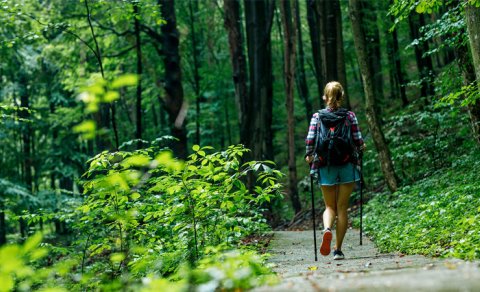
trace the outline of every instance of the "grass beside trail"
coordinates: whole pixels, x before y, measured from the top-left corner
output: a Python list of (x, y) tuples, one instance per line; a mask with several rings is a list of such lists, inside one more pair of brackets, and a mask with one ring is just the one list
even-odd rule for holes
[[(366, 204), (363, 221), (366, 234), (372, 238), (380, 250), (384, 252), (399, 251), (406, 254), (422, 254), (432, 256), (445, 256), (471, 260), (480, 258), (480, 152), (476, 152), (459, 157), (453, 162), (451, 167), (439, 170), (428, 177), (409, 185), (401, 188), (393, 194), (377, 194)], [(358, 218), (354, 221), (358, 226)]]

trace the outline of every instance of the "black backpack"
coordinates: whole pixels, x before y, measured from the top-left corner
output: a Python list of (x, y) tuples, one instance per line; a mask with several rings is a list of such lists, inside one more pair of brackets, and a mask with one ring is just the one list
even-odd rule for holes
[(347, 117), (349, 112), (345, 109), (342, 108), (331, 112), (325, 109), (319, 111), (319, 120), (317, 125), (317, 129), (315, 145), (315, 150), (320, 166), (328, 166), (332, 165), (336, 166), (343, 165), (350, 162), (355, 162), (354, 153), (354, 148), (351, 136), (351, 122)]

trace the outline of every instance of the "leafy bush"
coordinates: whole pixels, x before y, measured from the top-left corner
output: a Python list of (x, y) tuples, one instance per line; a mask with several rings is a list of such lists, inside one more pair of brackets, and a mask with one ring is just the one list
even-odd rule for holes
[[(81, 268), (88, 276), (88, 286), (97, 287), (104, 283), (112, 284), (107, 280), (128, 273), (135, 280), (152, 274), (165, 277), (175, 275), (181, 263), (188, 262), (194, 267), (210, 246), (223, 245), (224, 249), (237, 247), (241, 239), (251, 234), (269, 229), (262, 214), (262, 206), (280, 195), (280, 184), (276, 181), (282, 173), (271, 168), (268, 162), (249, 162), (242, 165), (241, 158), (248, 151), (242, 146), (230, 146), (226, 151), (207, 154), (211, 147), (201, 147), (194, 145), (194, 153), (184, 162), (173, 159), (170, 151), (152, 148), (130, 152), (101, 153), (89, 161), (90, 168), (84, 176), (84, 192), (87, 196), (83, 205), (78, 208), (80, 218), (77, 225), (78, 231), (84, 235), (78, 243), (85, 248)], [(244, 181), (250, 172), (257, 172), (257, 182), (254, 194), (249, 191)]]
[(364, 224), (366, 233), (371, 236), (381, 251), (387, 252), (396, 251), (411, 254), (423, 254), (433, 256), (451, 256), (469, 260), (480, 259), (480, 187), (478, 183), (480, 170), (480, 153), (476, 151), (468, 155), (461, 155), (454, 160), (451, 168), (437, 171), (431, 176), (421, 180), (409, 186), (405, 186), (392, 195), (378, 195), (365, 206)]

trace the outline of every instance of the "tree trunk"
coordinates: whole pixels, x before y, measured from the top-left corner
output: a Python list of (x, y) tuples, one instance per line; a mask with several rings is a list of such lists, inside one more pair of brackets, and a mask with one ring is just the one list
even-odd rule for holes
[(387, 145), (374, 108), (375, 102), (373, 83), (373, 79), (372, 64), (369, 60), (367, 53), (366, 39), (361, 16), (360, 0), (349, 0), (349, 4), (350, 18), (352, 25), (354, 42), (362, 77), (366, 103), (366, 114), (369, 127), (376, 148), (378, 152), (382, 171), (386, 180), (387, 185), (392, 192), (396, 191), (398, 185), (398, 181)]
[(299, 0), (295, 0), (294, 4), (295, 6), (294, 10), (295, 12), (295, 23), (297, 35), (297, 45), (298, 49), (296, 73), (295, 75), (296, 79), (297, 89), (300, 97), (304, 104), (306, 114), (306, 118), (305, 120), (308, 126), (310, 118), (313, 112), (312, 105), (309, 98), (309, 91), (306, 78), (305, 69), (305, 56), (303, 44), (302, 31), (300, 16)]
[(323, 97), (323, 88), (325, 84), (325, 77), (323, 73), (321, 42), (320, 38), (321, 38), (320, 24), (321, 22), (320, 16), (317, 9), (319, 0), (306, 0), (307, 4), (307, 21), (308, 23), (310, 36), (315, 74), (318, 90), (320, 104), (323, 104), (322, 95)]
[(187, 139), (185, 126), (186, 108), (184, 104), (184, 100), (182, 82), (182, 77), (180, 64), (179, 45), (179, 33), (176, 26), (176, 17), (174, 5), (174, 0), (158, 0), (162, 17), (167, 23), (161, 26), (163, 47), (165, 76), (165, 108), (168, 112), (171, 129), (171, 134), (179, 140), (173, 144), (173, 151), (178, 157), (183, 159), (187, 157)]
[(294, 105), (295, 64), (296, 58), (296, 29), (294, 25), (290, 0), (280, 0), (280, 6), (281, 18), (283, 26), (284, 36), (284, 68), (286, 103), (288, 135), (287, 133), (288, 147), (289, 190), (289, 195), (296, 214), (302, 209), (298, 194), (297, 183), (297, 175), (295, 155), (295, 137), (294, 132), (295, 128)]
[(247, 124), (249, 125), (248, 130), (249, 136), (245, 144), (251, 149), (254, 160), (273, 160), (273, 136), (272, 127), (273, 87), (271, 44), (271, 38), (270, 34), (272, 25), (274, 8), (274, 1), (267, 1), (245, 0), (245, 16), (246, 20), (249, 69), (250, 88), (249, 89), (249, 108)]
[[(430, 79), (433, 69), (432, 61), (430, 56), (423, 57), (423, 54), (428, 51), (428, 44), (424, 41), (422, 45), (418, 44), (414, 46), (415, 56), (420, 80), (421, 78), (421, 96), (426, 97), (434, 94), (434, 89)], [(425, 22), (422, 14), (418, 15), (414, 14), (410, 14), (408, 18), (410, 33), (412, 40), (419, 40), (421, 34), (419, 33), (422, 21)], [(418, 21), (414, 18), (418, 17)]]
[(477, 83), (480, 79), (480, 8), (475, 7), (472, 5), (466, 5), (465, 11), (466, 15), (467, 31), (468, 31), (469, 41), (473, 62), (475, 68), (475, 72), (477, 80)]
[[(142, 138), (142, 85), (141, 87), (142, 79), (143, 68), (142, 59), (142, 53), (140, 31), (140, 25), (139, 21), (140, 15), (139, 9), (138, 2), (134, 2), (133, 5), (134, 22), (136, 55), (137, 63), (136, 69), (136, 73), (138, 77), (138, 81), (136, 91), (136, 134), (135, 138), (141, 140)], [(137, 146), (138, 150), (142, 148), (142, 142), (138, 141)]]
[[(116, 144), (116, 148), (118, 151), (119, 144), (118, 133), (116, 125), (115, 116), (115, 105), (113, 102), (111, 105), (107, 104), (101, 104), (98, 112), (93, 115), (96, 122), (98, 128), (103, 129), (110, 129), (110, 121), (112, 124)], [(92, 50), (97, 60), (101, 75), (105, 80), (105, 77), (101, 53), (91, 19), (91, 12), (90, 8), (88, 4), (88, 0), (85, 0), (84, 2), (87, 14), (87, 19), (89, 26), (92, 38), (96, 47)], [(105, 150), (110, 150), (112, 146), (110, 139), (104, 135), (96, 135), (95, 140), (98, 152)]]
[[(31, 127), (29, 123), (23, 123), (22, 133), (23, 155), (23, 173), (24, 181), (29, 191), (32, 192), (33, 188), (32, 163), (31, 142), (31, 136), (32, 132)], [(29, 94), (27, 88), (27, 81), (26, 76), (20, 76), (20, 82), (21, 86), (20, 93), (20, 105), (22, 109), (19, 114), (20, 118), (29, 119), (30, 115), (28, 110), (30, 109), (29, 102)]]
[(6, 224), (5, 217), (4, 206), (3, 202), (0, 202), (0, 246), (1, 246), (7, 243), (6, 234), (7, 236)]
[(351, 109), (351, 105), (349, 96), (348, 91), (345, 54), (343, 36), (343, 28), (341, 8), (340, 1), (338, 0), (334, 0), (331, 5), (332, 5), (333, 14), (336, 21), (335, 25), (336, 31), (336, 42), (337, 40), (336, 47), (337, 51), (336, 55), (337, 57), (336, 61), (336, 66), (338, 73), (337, 72), (338, 77), (338, 81), (343, 85), (345, 95), (343, 105), (346, 109)]
[[(408, 105), (409, 102), (406, 95), (405, 80), (403, 71), (401, 63), (399, 46), (397, 29), (395, 27), (392, 32), (392, 36), (393, 44), (392, 51), (394, 59), (395, 74), (395, 78), (399, 89), (400, 91), (400, 95), (402, 102), (402, 104), (404, 107)], [(393, 23), (395, 17), (391, 17)]]
[(375, 107), (377, 112), (381, 114), (382, 105), (384, 102), (384, 86), (381, 59), (381, 53), (380, 34), (378, 26), (376, 4), (367, 0), (361, 0), (361, 16), (364, 20), (365, 30), (365, 35), (368, 42), (366, 42), (367, 56), (370, 56), (369, 61), (372, 67), (373, 88), (375, 96)]
[[(468, 34), (475, 75), (476, 75), (476, 88), (478, 92), (480, 85), (480, 8), (474, 7), (473, 5), (467, 4), (465, 9)], [(477, 141), (480, 145), (480, 101), (478, 98), (473, 105), (469, 105), (469, 110), (471, 121), (472, 127)], [(468, 55), (467, 53), (462, 55)], [(471, 76), (471, 78), (475, 76)]]
[(229, 47), (230, 55), (233, 71), (233, 79), (235, 90), (235, 94), (240, 132), (240, 141), (245, 144), (248, 139), (248, 121), (249, 105), (247, 86), (247, 74), (246, 57), (243, 50), (244, 44), (240, 14), (240, 5), (239, 0), (224, 0), (224, 14), (225, 16), (224, 25), (228, 32)]
[[(194, 69), (193, 76), (194, 82), (193, 87), (196, 97), (196, 144), (200, 146), (200, 98), (201, 100), (200, 91), (200, 79), (199, 69), (201, 65), (198, 58), (199, 58), (200, 52), (196, 37), (195, 24), (196, 20), (194, 15), (194, 11), (198, 11), (198, 0), (189, 0), (189, 6), (190, 28), (190, 32), (192, 49), (193, 63), (193, 71)], [(195, 10), (193, 7), (195, 4)]]

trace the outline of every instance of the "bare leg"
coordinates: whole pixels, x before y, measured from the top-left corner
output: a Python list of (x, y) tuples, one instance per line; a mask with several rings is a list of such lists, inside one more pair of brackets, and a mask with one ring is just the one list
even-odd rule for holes
[(336, 205), (337, 214), (336, 235), (336, 249), (341, 251), (343, 240), (347, 231), (348, 223), (347, 211), (349, 204), (349, 199), (354, 187), (354, 183), (340, 184), (338, 194)]
[(335, 186), (321, 186), (323, 196), (326, 209), (325, 210), (323, 214), (323, 218), (324, 228), (328, 228), (332, 229), (333, 223), (337, 214), (337, 213), (336, 190), (338, 186), (334, 185)]

